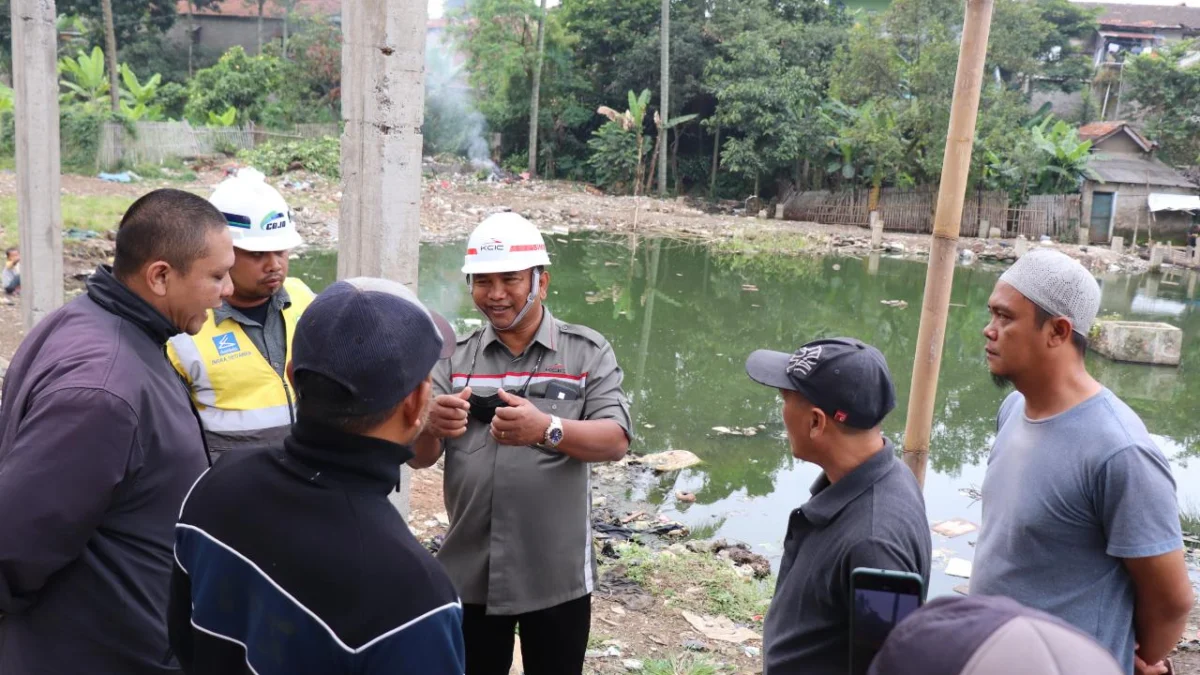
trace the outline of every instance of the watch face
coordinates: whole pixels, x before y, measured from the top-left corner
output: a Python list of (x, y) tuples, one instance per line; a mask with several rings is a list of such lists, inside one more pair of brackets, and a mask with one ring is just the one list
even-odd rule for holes
[(551, 429), (549, 433), (549, 439), (552, 444), (556, 445), (562, 441), (563, 435), (563, 430), (555, 428), (557, 429)]

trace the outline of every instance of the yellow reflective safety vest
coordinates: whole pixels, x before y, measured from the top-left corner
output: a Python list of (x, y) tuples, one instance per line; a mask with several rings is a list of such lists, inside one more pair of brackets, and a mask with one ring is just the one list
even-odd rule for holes
[[(244, 445), (255, 445), (283, 438), (293, 421), (295, 397), (286, 379), (278, 374), (235, 319), (227, 319), (216, 325), (213, 310), (209, 310), (206, 322), (198, 335), (179, 334), (168, 341), (168, 354), (176, 369), (188, 383), (212, 449), (217, 452)], [(292, 340), (298, 319), (314, 298), (313, 292), (300, 279), (288, 278), (283, 285), (290, 299), (290, 305), (282, 311), (285, 326), (286, 360), (291, 361)]]

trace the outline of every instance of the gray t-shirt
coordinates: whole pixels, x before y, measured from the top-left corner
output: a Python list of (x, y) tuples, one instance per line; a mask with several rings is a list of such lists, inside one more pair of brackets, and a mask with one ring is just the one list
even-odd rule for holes
[(1062, 618), (1095, 637), (1132, 674), (1135, 638), (1133, 620), (1135, 589), (1122, 559), (1157, 556), (1183, 547), (1174, 480), (1167, 461), (1136, 414), (1107, 388), (1083, 403), (1048, 419), (1030, 420), (1025, 415), (1025, 397), (1015, 392), (1001, 405), (996, 439), (991, 452), (983, 488), (982, 522), (969, 591), (974, 594), (1005, 596)]

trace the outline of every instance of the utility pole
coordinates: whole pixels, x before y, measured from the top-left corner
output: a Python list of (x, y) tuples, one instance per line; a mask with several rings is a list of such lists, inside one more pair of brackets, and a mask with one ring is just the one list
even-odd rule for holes
[[(661, 0), (661, 26), (660, 33), (661, 73), (660, 106), (661, 124), (657, 130), (661, 137), (668, 133), (668, 123), (670, 119), (669, 94), (670, 86), (669, 50), (670, 46), (670, 0)], [(667, 166), (669, 153), (666, 138), (659, 138), (662, 145), (662, 151), (659, 156), (658, 171), (658, 192), (660, 197), (665, 196), (667, 189)]]
[(22, 257), (22, 312), (26, 332), (63, 302), (62, 220), (60, 202), (60, 165), (56, 11), (54, 0), (11, 0), (11, 25), (20, 28), (12, 31), (12, 55), (14, 86), (15, 153), (19, 234)]
[(920, 485), (924, 484), (938, 381), (963, 207), (972, 151), (994, 0), (966, 0), (966, 10), (935, 218), (907, 416), (904, 438), (904, 459)]
[(111, 110), (115, 113), (119, 113), (119, 82), (117, 68), (117, 47), (112, 6), (112, 0), (101, 0), (104, 25), (107, 57), (107, 68), (109, 72)]
[(529, 133), (528, 170), (531, 178), (537, 175), (537, 163), (540, 105), (540, 89), (544, 58), (545, 22), (546, 24), (547, 0), (541, 0), (537, 34), (537, 50), (536, 63), (533, 76)]
[[(343, 3), (342, 106), (344, 130), (341, 142), (341, 168), (343, 196), (340, 206), (338, 277), (373, 276), (399, 281), (415, 291), (417, 287), (420, 234), (421, 176), (425, 40), (427, 17), (426, 0), (357, 0)], [(408, 516), (410, 473), (406, 466), (401, 473), (400, 492), (392, 497), (403, 515)]]

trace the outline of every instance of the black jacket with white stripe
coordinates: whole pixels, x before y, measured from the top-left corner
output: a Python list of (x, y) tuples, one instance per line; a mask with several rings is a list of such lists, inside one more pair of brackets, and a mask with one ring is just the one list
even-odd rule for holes
[(177, 529), (169, 615), (170, 643), (188, 675), (251, 673), (258, 675), (375, 674), (463, 675), (462, 606), (444, 570), (413, 536), (387, 496), (397, 481), (398, 467), (412, 456), (408, 448), (372, 438), (350, 435), (300, 421), (282, 446), (226, 454), (196, 483), (183, 506)]

